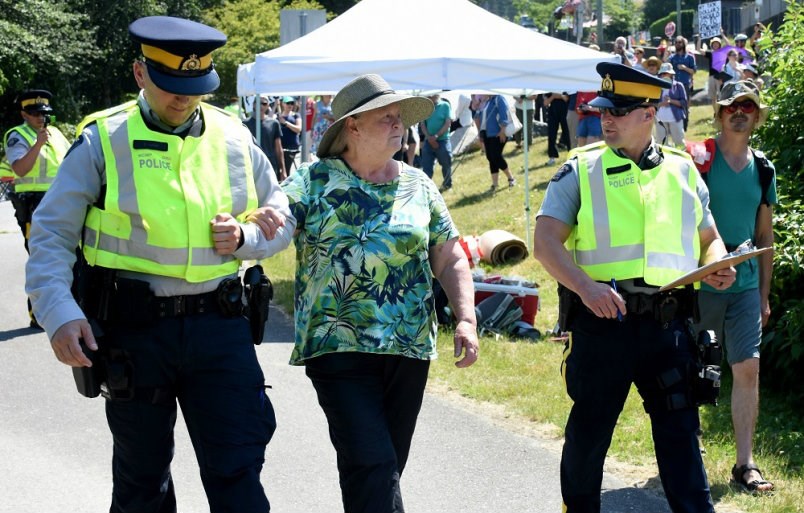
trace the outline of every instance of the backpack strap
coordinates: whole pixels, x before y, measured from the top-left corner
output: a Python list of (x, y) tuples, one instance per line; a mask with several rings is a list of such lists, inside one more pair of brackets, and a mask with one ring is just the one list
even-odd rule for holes
[(771, 164), (763, 152), (750, 148), (753, 155), (758, 170), (760, 183), (762, 192), (761, 204), (770, 205), (768, 198), (768, 191), (772, 182), (773, 178), (775, 172)]

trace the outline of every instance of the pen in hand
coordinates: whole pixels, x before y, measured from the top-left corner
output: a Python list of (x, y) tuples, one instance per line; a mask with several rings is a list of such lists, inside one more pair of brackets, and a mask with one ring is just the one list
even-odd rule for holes
[[(618, 292), (617, 288), (616, 281), (613, 277), (610, 281), (612, 289), (616, 292)], [(617, 319), (618, 321), (623, 322), (624, 320), (623, 316), (619, 308), (617, 308)]]

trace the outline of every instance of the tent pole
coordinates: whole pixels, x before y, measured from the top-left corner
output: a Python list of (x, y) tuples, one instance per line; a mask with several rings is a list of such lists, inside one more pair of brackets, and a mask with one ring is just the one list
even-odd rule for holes
[(261, 132), (262, 120), (260, 116), (261, 100), (260, 96), (257, 94), (255, 94), (255, 99), (253, 103), (253, 108), (254, 112), (253, 114), (255, 121), (255, 125), (256, 143), (258, 147), (261, 147)]
[(525, 205), (525, 234), (526, 248), (530, 251), (531, 246), (530, 239), (531, 235), (530, 230), (530, 204), (529, 181), (529, 165), (528, 161), (529, 155), (529, 148), (528, 117), (529, 113), (528, 106), (528, 101), (527, 96), (523, 101), (523, 128), (524, 168), (524, 183)]

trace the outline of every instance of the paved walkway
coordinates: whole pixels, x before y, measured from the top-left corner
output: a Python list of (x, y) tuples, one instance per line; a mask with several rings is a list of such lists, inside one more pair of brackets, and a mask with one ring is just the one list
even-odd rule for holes
[[(44, 333), (29, 329), (23, 289), (25, 253), (9, 202), (0, 202), (0, 252), (3, 256), (3, 291), (0, 297), (0, 363), (0, 513), (88, 513), (108, 510), (111, 487), (111, 438), (107, 428), (101, 399), (87, 399), (77, 394), (70, 370), (55, 359)], [(407, 511), (423, 513), (525, 513), (558, 512), (561, 508), (558, 478), (559, 457), (556, 444), (515, 432), (445, 396), (426, 394), (407, 469), (401, 481)], [(325, 420), (302, 368), (286, 365), (292, 348), (292, 326), (287, 316), (273, 308), (268, 328), (268, 340), (256, 349), (272, 392), (279, 427), (267, 451), (262, 480), (276, 513), (331, 513), (341, 511), (334, 452), (329, 442)], [(180, 418), (176, 432), (176, 455), (172, 465), (180, 513), (208, 511), (191, 446)], [(603, 512), (667, 513), (666, 502), (649, 492), (629, 487), (616, 477), (606, 475)]]

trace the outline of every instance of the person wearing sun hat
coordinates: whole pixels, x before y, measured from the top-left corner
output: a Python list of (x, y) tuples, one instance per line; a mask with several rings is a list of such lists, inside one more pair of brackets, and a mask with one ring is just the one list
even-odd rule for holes
[[(699, 397), (692, 395), (694, 374), (687, 370), (695, 368), (694, 344), (686, 324), (693, 314), (694, 294), (691, 286), (660, 292), (658, 288), (727, 253), (708, 208), (708, 193), (688, 154), (656, 143), (651, 137), (658, 101), (671, 83), (626, 66), (600, 62), (596, 68), (602, 79), (598, 97), (589, 103), (600, 109), (604, 141), (577, 149), (551, 180), (537, 216), (534, 238), (534, 255), (559, 284), (560, 330), (571, 333), (561, 369), (565, 384), (573, 404), (566, 425), (560, 472), (563, 504), (567, 513), (599, 511), (604, 460), (620, 413), (631, 387), (635, 383), (651, 422), (659, 474), (670, 509), (675, 512), (715, 512), (697, 438)], [(722, 290), (735, 281), (733, 267), (709, 275), (704, 280)]]
[[(704, 158), (696, 160), (710, 192), (712, 212), (728, 249), (732, 250), (749, 238), (757, 248), (774, 246), (773, 205), (777, 203), (775, 167), (762, 152), (753, 149), (748, 145), (753, 131), (767, 120), (769, 107), (761, 101), (760, 91), (751, 80), (725, 83), (718, 98), (715, 125), (719, 132), (715, 138), (704, 141)], [(726, 354), (726, 359), (732, 370), (734, 384), (732, 388), (731, 405), (736, 451), (736, 459), (732, 471), (732, 481), (750, 492), (771, 492), (775, 484), (766, 480), (754, 460), (753, 443), (759, 407), (760, 349), (763, 329), (771, 313), (770, 294), (774, 254), (770, 252), (737, 267), (737, 282), (727, 291), (715, 289), (704, 283), (699, 294), (700, 321), (695, 328), (702, 330), (713, 329)]]
[[(26, 288), (57, 358), (81, 375), (101, 368), (102, 390), (90, 390), (78, 379), (79, 390), (89, 398), (103, 392), (108, 424), (113, 440), (111, 511), (177, 511), (171, 468), (177, 404), (181, 404), (211, 511), (269, 512), (270, 506), (260, 480), (265, 450), (276, 426), (272, 405), (264, 390), (264, 377), (255, 353), (251, 326), (243, 314), (239, 270), (242, 261), (264, 259), (289, 246), (295, 223), (269, 162), (239, 119), (200, 100), (218, 88), (220, 81), (210, 53), (226, 43), (225, 35), (211, 27), (185, 19), (159, 16), (137, 19), (128, 28), (143, 57), (133, 62), (133, 73), (140, 90), (137, 100), (89, 116), (60, 169), (59, 174), (34, 215)], [(262, 228), (270, 224), (269, 236), (245, 217), (259, 207), (263, 213)], [(78, 275), (73, 285), (73, 262)], [(82, 248), (77, 263), (75, 247)]]
[(472, 280), (467, 259), (459, 243), (459, 233), (435, 184), (424, 172), (392, 159), (408, 127), (429, 117), (435, 107), (429, 98), (397, 94), (379, 74), (361, 75), (344, 86), (332, 100), (333, 123), (325, 132), (316, 151), (320, 161), (304, 165), (282, 183), (298, 225), (294, 239), (298, 255), (295, 284), (295, 346), (289, 363), (305, 366), (328, 421), (331, 441), (336, 449), (344, 511), (380, 513), (404, 512), (399, 481), (406, 463), (431, 361), (436, 358), (437, 319), (434, 303), (433, 278), (438, 280), (449, 298), (455, 320), (454, 353), (457, 367), (467, 367), (476, 361), (478, 348)]
[(663, 90), (662, 96), (657, 109), (655, 128), (655, 138), (663, 145), (671, 144), (683, 149), (686, 145), (683, 121), (686, 115), (688, 99), (686, 89), (683, 85), (675, 80), (675, 71), (670, 63), (663, 63), (657, 76), (672, 83), (671, 88)]
[[(59, 129), (49, 123), (53, 109), (51, 103), (53, 96), (49, 91), (42, 89), (33, 89), (20, 92), (14, 103), (19, 108), (23, 123), (10, 129), (4, 134), (3, 141), (6, 153), (3, 161), (8, 164), (14, 190), (9, 196), (15, 211), (15, 217), (22, 232), (26, 252), (30, 252), (29, 242), (32, 217), (39, 204), (55, 178), (60, 164), (69, 148), (69, 143)], [(29, 327), (36, 329), (41, 329), (28, 298)]]

